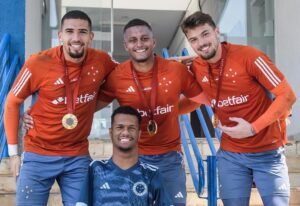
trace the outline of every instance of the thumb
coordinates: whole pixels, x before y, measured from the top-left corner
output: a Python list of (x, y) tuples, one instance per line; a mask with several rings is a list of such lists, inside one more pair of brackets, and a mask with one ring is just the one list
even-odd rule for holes
[(240, 123), (242, 119), (237, 117), (229, 117), (229, 120), (232, 121), (239, 123)]

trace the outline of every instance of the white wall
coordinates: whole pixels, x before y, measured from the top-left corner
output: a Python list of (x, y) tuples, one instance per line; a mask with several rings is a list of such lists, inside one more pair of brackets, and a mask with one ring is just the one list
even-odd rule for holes
[(300, 47), (300, 29), (299, 25), (300, 17), (300, 0), (285, 0), (283, 1), (274, 1), (275, 5), (275, 12), (274, 10), (275, 18), (275, 54), (276, 64), (285, 75), (288, 80), (296, 93), (298, 100), (293, 108), (292, 124), (288, 128), (288, 136), (295, 136), (300, 139), (300, 89)]
[[(26, 0), (25, 21), (25, 61), (28, 59), (31, 54), (41, 51), (42, 39), (42, 19), (41, 21), (42, 15), (42, 1), (30, 0)], [(26, 111), (31, 104), (31, 96), (25, 100), (24, 107)]]
[[(180, 52), (183, 48), (187, 48), (190, 54), (191, 55), (195, 54), (185, 37), (179, 26), (179, 29), (176, 34), (170, 46), (169, 51), (170, 55), (176, 54), (180, 54)], [(211, 15), (215, 22), (218, 22), (219, 17), (220, 19), (221, 12), (220, 12), (224, 6), (224, 1), (214, 1), (210, 0), (208, 1), (201, 1), (201, 5), (203, 13), (208, 13)], [(200, 10), (198, 2), (200, 2), (197, 0), (191, 0), (189, 5), (186, 11), (185, 17), (189, 16), (190, 15), (196, 11)]]
[(42, 42), (41, 34), (42, 20), (41, 21), (42, 16), (41, 11), (42, 13), (42, 1), (30, 0), (26, 0), (26, 8), (25, 15), (26, 19), (25, 26), (25, 61), (31, 55), (29, 54), (35, 53), (41, 50), (41, 46)]
[[(194, 53), (188, 42), (185, 37), (184, 33), (182, 32), (180, 26), (179, 29), (176, 34), (170, 46), (169, 51), (170, 55), (173, 55), (177, 53), (179, 54), (178, 51), (182, 51), (183, 48), (187, 48), (190, 54), (194, 54)], [(196, 11), (199, 11), (198, 1), (194, 0), (192, 0), (189, 5), (186, 12), (185, 17), (190, 15)]]

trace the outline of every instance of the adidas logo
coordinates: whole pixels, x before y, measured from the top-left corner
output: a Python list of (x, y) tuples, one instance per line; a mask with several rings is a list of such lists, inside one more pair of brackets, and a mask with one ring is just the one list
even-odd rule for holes
[(100, 188), (101, 189), (106, 189), (104, 190), (110, 189), (110, 187), (108, 183), (107, 182), (103, 184)]
[(126, 91), (126, 92), (131, 93), (135, 92), (135, 90), (133, 86), (129, 86), (127, 90)]
[(64, 101), (64, 98), (62, 97), (60, 97), (52, 101), (53, 104), (56, 105)]
[(288, 190), (288, 188), (286, 184), (284, 182), (282, 185), (278, 187), (278, 190), (283, 191)]
[(178, 198), (184, 198), (182, 193), (180, 192), (179, 192), (173, 197)]
[(204, 76), (202, 80), (202, 82), (208, 82), (209, 81), (207, 77), (208, 76)]
[(59, 85), (64, 84), (63, 80), (60, 78), (56, 80), (54, 84), (55, 85)]

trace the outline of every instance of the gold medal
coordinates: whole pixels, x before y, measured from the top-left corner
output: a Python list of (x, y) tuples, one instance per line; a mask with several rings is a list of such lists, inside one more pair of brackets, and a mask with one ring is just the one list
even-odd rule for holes
[(157, 122), (156, 124), (155, 120), (150, 120), (148, 123), (147, 128), (148, 134), (151, 136), (155, 135), (157, 132)]
[(217, 128), (219, 123), (219, 119), (217, 115), (218, 114), (213, 114), (212, 117), (212, 124), (214, 128)]
[(73, 114), (69, 113), (65, 115), (64, 116), (62, 119), (62, 124), (64, 127), (65, 128), (71, 130), (69, 129), (74, 129), (77, 125), (78, 123), (78, 121), (77, 117)]

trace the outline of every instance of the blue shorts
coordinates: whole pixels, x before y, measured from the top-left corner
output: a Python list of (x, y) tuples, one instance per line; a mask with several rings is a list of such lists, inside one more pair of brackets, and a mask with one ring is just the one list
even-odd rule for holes
[(20, 173), (17, 181), (16, 202), (16, 206), (43, 206), (47, 205), (50, 190), (56, 179), (58, 182), (62, 196), (64, 206), (74, 206), (80, 194), (80, 188), (88, 170), (88, 166), (91, 160), (91, 159), (88, 155), (82, 156), (49, 156), (41, 155), (29, 152), (24, 152)]
[(228, 199), (235, 198), (250, 197), (251, 189), (253, 181), (254, 181), (261, 197), (274, 196), (283, 196), (288, 197), (290, 194), (290, 186), (288, 174), (288, 170), (284, 154), (284, 148), (281, 147), (277, 149), (265, 152), (253, 153), (238, 153), (228, 152), (220, 149), (217, 154), (217, 163), (219, 178), (219, 190), (221, 199)]
[(157, 155), (142, 155), (139, 157), (141, 162), (144, 162), (155, 166), (159, 168), (160, 173), (163, 179), (166, 190), (170, 193), (170, 197), (171, 197), (174, 205), (185, 205), (186, 201), (187, 192), (186, 191), (186, 177), (182, 153), (178, 152), (170, 152), (165, 154)]

